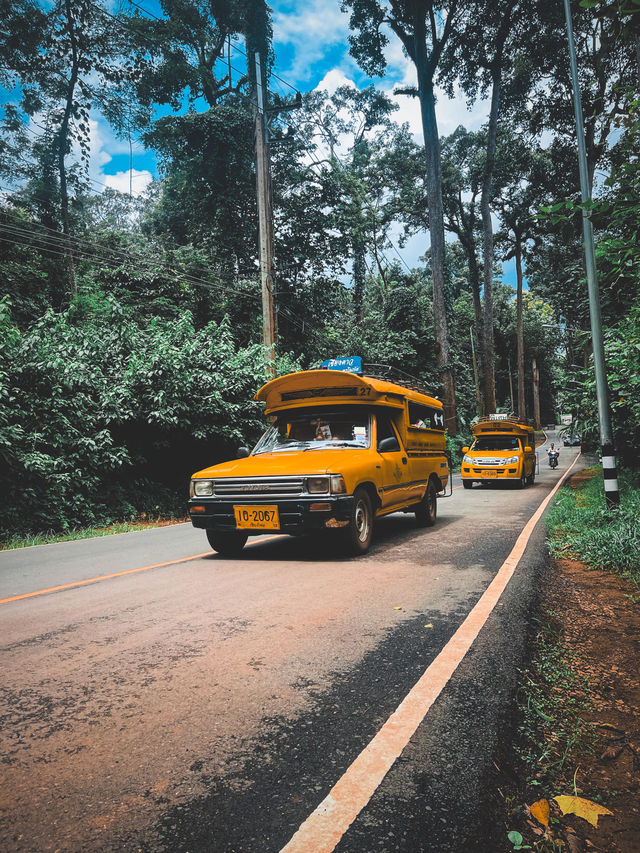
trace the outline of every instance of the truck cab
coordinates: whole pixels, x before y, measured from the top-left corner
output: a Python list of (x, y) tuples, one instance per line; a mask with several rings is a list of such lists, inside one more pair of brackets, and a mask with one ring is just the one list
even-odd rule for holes
[(461, 467), (461, 475), (464, 488), (469, 490), (475, 482), (486, 484), (490, 482), (509, 482), (523, 488), (528, 484), (534, 484), (536, 471), (535, 436), (534, 430), (523, 420), (513, 417), (497, 416), (482, 417), (470, 428), (474, 439), (471, 446), (461, 448), (464, 454)]
[(296, 534), (312, 531), (341, 534), (350, 553), (361, 554), (369, 549), (376, 518), (398, 511), (414, 512), (419, 525), (430, 526), (436, 522), (437, 495), (445, 490), (450, 475), (445, 446), (443, 403), (421, 391), (382, 379), (336, 370), (307, 370), (274, 379), (259, 390), (254, 398), (265, 403), (265, 414), (271, 424), (248, 456), (200, 470), (191, 479), (189, 509), (193, 526), (204, 529), (212, 547), (223, 555), (240, 553), (249, 536), (273, 532)]

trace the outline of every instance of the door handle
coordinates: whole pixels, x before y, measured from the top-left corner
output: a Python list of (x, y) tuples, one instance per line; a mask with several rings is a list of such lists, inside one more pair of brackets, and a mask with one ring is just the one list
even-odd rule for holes
[(405, 466), (407, 463), (408, 462), (407, 457), (402, 457), (402, 462)]

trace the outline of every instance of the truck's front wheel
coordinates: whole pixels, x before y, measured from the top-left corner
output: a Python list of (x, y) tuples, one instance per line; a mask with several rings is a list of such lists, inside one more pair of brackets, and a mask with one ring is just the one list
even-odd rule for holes
[(211, 547), (222, 556), (231, 557), (239, 555), (244, 547), (248, 538), (247, 534), (231, 532), (217, 532), (208, 528), (206, 531), (207, 538)]
[(347, 542), (350, 551), (355, 554), (365, 554), (368, 550), (372, 539), (374, 518), (372, 504), (370, 496), (364, 488), (357, 488), (354, 494), (354, 501), (349, 523), (346, 529)]

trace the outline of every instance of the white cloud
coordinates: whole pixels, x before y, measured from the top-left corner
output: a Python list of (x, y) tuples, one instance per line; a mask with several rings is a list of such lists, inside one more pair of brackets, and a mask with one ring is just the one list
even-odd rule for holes
[(143, 194), (148, 185), (153, 181), (153, 175), (147, 170), (141, 170), (133, 169), (131, 175), (129, 171), (123, 171), (103, 176), (106, 186), (115, 189), (124, 194), (128, 194), (131, 186), (133, 195), (135, 196)]
[[(105, 173), (104, 169), (112, 161), (114, 156), (125, 154), (129, 155), (129, 140), (119, 138), (115, 135), (109, 125), (101, 119), (91, 118), (90, 123), (90, 148), (89, 177), (92, 182), (94, 191), (99, 191), (106, 186), (128, 194), (130, 187), (130, 170), (125, 170), (110, 174)], [(133, 195), (141, 195), (152, 181), (153, 177), (150, 171), (145, 169), (140, 170), (133, 167), (131, 174), (131, 182)], [(137, 141), (133, 147), (133, 159), (135, 163), (136, 155), (144, 153), (144, 149)]]
[(284, 76), (291, 76), (296, 80), (310, 80), (313, 66), (322, 60), (331, 49), (338, 45), (344, 45), (346, 54), (347, 38), (349, 33), (348, 16), (340, 11), (338, 3), (328, 3), (324, 0), (286, 0), (278, 4), (273, 16), (274, 42), (281, 45), (290, 45), (293, 49), (294, 57), (288, 68), (283, 69)]
[(344, 72), (338, 68), (334, 68), (327, 72), (315, 88), (316, 91), (327, 91), (329, 95), (333, 95), (339, 87), (346, 85), (357, 89), (355, 82), (346, 76)]

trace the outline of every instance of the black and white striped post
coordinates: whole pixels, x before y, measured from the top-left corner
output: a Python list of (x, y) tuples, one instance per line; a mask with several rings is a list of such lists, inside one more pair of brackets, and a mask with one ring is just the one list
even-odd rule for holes
[(602, 462), (604, 482), (605, 497), (607, 510), (612, 510), (619, 506), (620, 502), (619, 486), (618, 485), (615, 452), (613, 445), (602, 445)]
[(604, 354), (600, 306), (592, 224), (590, 217), (591, 188), (588, 175), (584, 128), (569, 0), (564, 0), (564, 5), (567, 28), (574, 100), (581, 193), (583, 205), (582, 214), (586, 269), (589, 299), (594, 365), (598, 408), (606, 506), (608, 512), (613, 512), (620, 504), (613, 436), (611, 422)]

